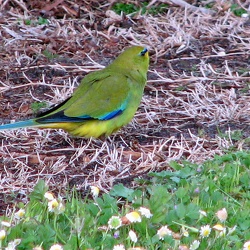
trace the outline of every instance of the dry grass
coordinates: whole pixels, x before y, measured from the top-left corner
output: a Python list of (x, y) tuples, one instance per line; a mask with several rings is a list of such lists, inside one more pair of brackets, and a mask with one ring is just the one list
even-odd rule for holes
[[(32, 115), (30, 106), (33, 102), (45, 101), (50, 105), (58, 103), (69, 96), (79, 81), (86, 73), (100, 68), (106, 65), (126, 46), (140, 44), (148, 46), (151, 52), (151, 63), (148, 84), (140, 107), (133, 121), (115, 135), (104, 141), (73, 138), (63, 131), (24, 129), (1, 132), (0, 158), (0, 190), (2, 194), (19, 193), (18, 199), (24, 199), (40, 178), (45, 179), (52, 188), (58, 191), (74, 185), (83, 190), (90, 185), (96, 185), (106, 192), (115, 182), (122, 182), (131, 186), (135, 177), (144, 178), (149, 171), (159, 171), (168, 168), (168, 161), (186, 159), (197, 163), (211, 158), (216, 154), (222, 154), (225, 149), (232, 147), (248, 149), (248, 144), (243, 141), (234, 141), (231, 135), (234, 130), (241, 130), (243, 139), (249, 137), (249, 112), (250, 108), (249, 75), (250, 23), (248, 19), (236, 17), (229, 11), (217, 11), (215, 16), (189, 12), (173, 5), (167, 13), (155, 16), (149, 15), (137, 15), (118, 20), (104, 16), (109, 5), (91, 1), (89, 5), (83, 4), (79, 10), (77, 3), (66, 1), (55, 9), (44, 11), (49, 20), (49, 24), (37, 24), (37, 17), (43, 6), (29, 6), (21, 1), (5, 1), (1, 8), (0, 21), (0, 98), (1, 122), (23, 119)], [(57, 55), (53, 58), (44, 56), (44, 51)], [(24, 20), (31, 20), (33, 24), (27, 25)], [(228, 135), (222, 137), (217, 131)]]

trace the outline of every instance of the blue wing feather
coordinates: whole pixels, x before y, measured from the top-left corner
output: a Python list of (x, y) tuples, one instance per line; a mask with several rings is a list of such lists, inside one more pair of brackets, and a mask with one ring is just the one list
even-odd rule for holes
[(64, 112), (65, 111), (60, 111), (54, 114), (48, 116), (37, 118), (35, 121), (39, 123), (44, 123), (69, 122), (82, 122), (90, 120), (103, 120), (103, 121), (112, 119), (117, 116), (123, 113), (124, 109), (118, 109), (102, 116), (97, 118), (86, 115), (78, 117), (70, 117), (65, 115)]
[(118, 110), (113, 111), (103, 116), (98, 118), (100, 120), (108, 120), (112, 119), (117, 116), (121, 114), (122, 114), (123, 110), (122, 109), (118, 109)]
[(128, 100), (125, 100), (118, 109), (115, 110), (98, 117), (94, 117), (90, 115), (77, 116), (77, 117), (65, 115), (65, 114), (64, 110), (61, 110), (55, 113), (49, 115), (50, 111), (47, 111), (44, 116), (42, 113), (40, 116), (35, 119), (36, 122), (44, 124), (44, 123), (48, 123), (73, 122), (82, 122), (90, 120), (98, 120), (103, 121), (112, 119), (116, 117), (117, 116), (121, 115), (126, 108), (127, 106)]

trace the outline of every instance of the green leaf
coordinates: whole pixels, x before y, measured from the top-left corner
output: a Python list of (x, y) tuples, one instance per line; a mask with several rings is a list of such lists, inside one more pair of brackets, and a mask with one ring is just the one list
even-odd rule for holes
[(193, 220), (195, 220), (199, 218), (200, 216), (199, 210), (200, 210), (198, 206), (195, 204), (191, 203), (187, 206), (186, 211), (187, 211), (186, 216), (187, 217)]
[(110, 195), (117, 197), (123, 197), (129, 199), (127, 200), (131, 200), (133, 198), (132, 195), (134, 192), (134, 190), (132, 189), (130, 189), (126, 187), (121, 184), (118, 184), (117, 186), (116, 184), (110, 192)]
[(183, 187), (182, 187), (178, 188), (178, 189), (175, 193), (176, 196), (180, 199), (184, 198), (187, 194), (188, 193), (188, 189)]
[(186, 214), (186, 208), (185, 207), (182, 203), (176, 206), (176, 213), (179, 218), (180, 219), (184, 219)]
[(30, 197), (31, 200), (37, 200), (39, 201), (44, 199), (44, 193), (48, 191), (48, 187), (45, 185), (45, 181), (41, 179), (40, 179), (37, 184), (34, 188), (34, 189), (31, 193), (29, 197)]

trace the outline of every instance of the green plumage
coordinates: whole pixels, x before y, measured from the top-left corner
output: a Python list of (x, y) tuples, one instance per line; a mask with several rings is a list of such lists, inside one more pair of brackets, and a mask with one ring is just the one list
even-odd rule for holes
[(94, 137), (107, 136), (114, 132), (131, 121), (140, 103), (147, 79), (147, 72), (149, 64), (148, 50), (140, 46), (134, 46), (127, 49), (121, 54), (108, 66), (105, 69), (88, 74), (82, 81), (71, 97), (63, 103), (36, 118), (29, 120), (0, 126), (0, 130), (31, 126), (35, 126), (43, 128), (61, 128), (74, 135), (86, 137)]

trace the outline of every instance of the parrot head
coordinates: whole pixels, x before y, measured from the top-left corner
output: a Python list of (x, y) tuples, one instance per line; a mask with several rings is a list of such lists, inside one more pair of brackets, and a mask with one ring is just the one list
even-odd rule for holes
[(144, 47), (140, 46), (134, 46), (127, 49), (117, 57), (114, 61), (114, 62), (109, 66), (114, 67), (121, 69), (130, 70), (137, 70), (141, 72), (145, 73), (148, 71), (149, 63), (149, 56), (148, 49)]

